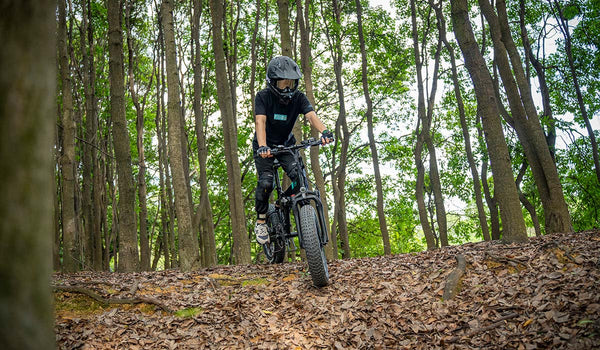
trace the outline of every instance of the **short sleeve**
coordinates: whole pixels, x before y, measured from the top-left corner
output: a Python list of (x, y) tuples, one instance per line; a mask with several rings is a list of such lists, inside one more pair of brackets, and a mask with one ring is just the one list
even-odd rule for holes
[(265, 95), (260, 93), (260, 92), (256, 94), (255, 99), (255, 115), (267, 115), (266, 106), (266, 104), (263, 97)]
[(313, 106), (311, 104), (305, 94), (302, 93), (300, 97), (300, 113), (305, 115), (310, 112), (314, 110)]

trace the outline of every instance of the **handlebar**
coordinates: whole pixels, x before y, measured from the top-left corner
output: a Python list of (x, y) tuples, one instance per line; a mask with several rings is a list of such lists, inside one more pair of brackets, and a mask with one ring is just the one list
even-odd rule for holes
[(271, 149), (271, 154), (274, 155), (294, 151), (299, 149), (303, 149), (315, 146), (319, 146), (323, 144), (321, 140), (322, 139), (309, 138), (309, 139), (301, 141), (300, 143), (296, 145), (288, 146), (279, 145), (272, 148)]

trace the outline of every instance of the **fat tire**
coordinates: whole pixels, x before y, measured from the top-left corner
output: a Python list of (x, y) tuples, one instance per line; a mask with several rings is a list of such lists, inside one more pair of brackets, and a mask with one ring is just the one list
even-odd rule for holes
[(324, 251), (319, 238), (316, 213), (313, 207), (309, 205), (305, 205), (300, 208), (299, 212), (303, 244), (305, 251), (308, 264), (309, 270), (313, 283), (316, 287), (322, 287), (327, 285), (329, 277), (327, 262)]
[(267, 220), (266, 222), (270, 232), (270, 242), (262, 245), (263, 251), (269, 263), (274, 264), (278, 264), (283, 262), (285, 257), (286, 249), (285, 244), (281, 236), (274, 232), (276, 227), (280, 224), (280, 219), (277, 210), (274, 205), (270, 204), (267, 214)]

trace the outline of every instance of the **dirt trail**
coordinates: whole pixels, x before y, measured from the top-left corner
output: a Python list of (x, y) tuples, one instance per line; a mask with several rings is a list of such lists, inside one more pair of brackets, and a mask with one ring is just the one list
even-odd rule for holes
[[(516, 349), (561, 348), (585, 349), (600, 348), (600, 230), (573, 234), (558, 234), (531, 239), (527, 244), (507, 245), (492, 243), (478, 243), (446, 248), (433, 252), (330, 262), (331, 284), (323, 289), (313, 288), (304, 263), (219, 267), (185, 274), (174, 271), (131, 274), (99, 273), (58, 274), (53, 277), (53, 285), (80, 287), (93, 292), (101, 299), (143, 299), (148, 302), (104, 305), (80, 292), (56, 291), (56, 336), (59, 347), (69, 349), (300, 349), (425, 349), (512, 348)], [(442, 297), (449, 277), (457, 266), (456, 255), (463, 255), (466, 261), (464, 273), (456, 284), (454, 297), (444, 301)]]

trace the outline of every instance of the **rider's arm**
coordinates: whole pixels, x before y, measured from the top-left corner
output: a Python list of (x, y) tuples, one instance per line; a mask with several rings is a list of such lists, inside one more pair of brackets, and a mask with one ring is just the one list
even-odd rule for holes
[[(260, 115), (260, 114), (255, 116), (255, 124), (256, 134), (258, 145), (259, 147), (263, 146), (267, 146), (266, 137), (266, 124), (267, 116), (265, 115)], [(271, 154), (269, 149), (265, 155), (261, 154), (261, 157), (265, 158), (267, 157), (271, 157)]]
[[(324, 133), (322, 132), (326, 130), (325, 126), (314, 111), (310, 111), (305, 115), (307, 119), (311, 125), (313, 127), (319, 131), (319, 133)], [(333, 140), (326, 137), (322, 137), (321, 140), (323, 144), (327, 144)]]
[(313, 127), (319, 131), (319, 133), (322, 133), (326, 128), (325, 126), (318, 117), (315, 111), (310, 111), (305, 116), (311, 125)]
[(266, 124), (267, 116), (265, 115), (256, 115), (255, 118), (255, 122), (256, 134), (259, 147), (261, 146), (265, 146), (267, 145), (266, 140)]

